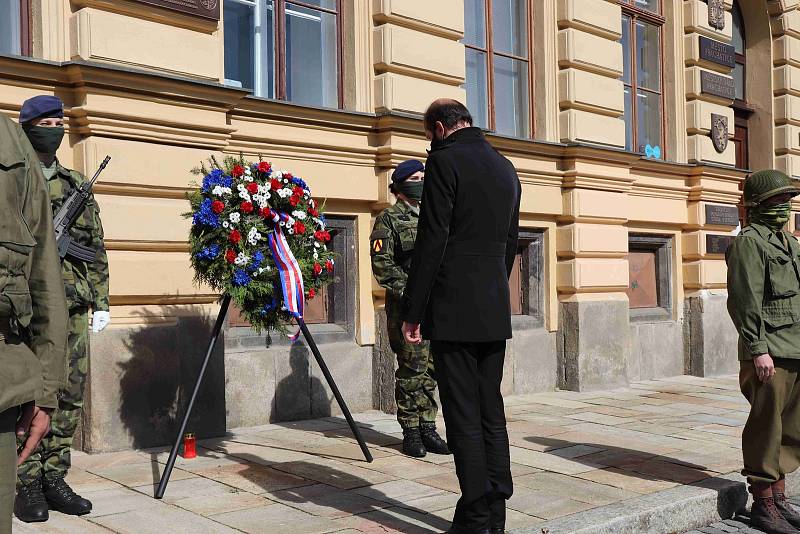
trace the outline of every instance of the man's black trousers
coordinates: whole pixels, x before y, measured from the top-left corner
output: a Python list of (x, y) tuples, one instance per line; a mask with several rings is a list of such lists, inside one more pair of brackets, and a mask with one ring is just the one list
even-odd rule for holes
[(512, 495), (513, 486), (510, 468), (509, 445), (501, 389), (506, 340), (492, 342), (471, 343), (432, 341), (431, 346), (449, 447), (453, 452), (456, 470), (462, 495), (458, 502), (453, 521), (457, 525), (469, 528), (483, 528), (491, 524), (501, 526), (504, 522), (505, 500)]

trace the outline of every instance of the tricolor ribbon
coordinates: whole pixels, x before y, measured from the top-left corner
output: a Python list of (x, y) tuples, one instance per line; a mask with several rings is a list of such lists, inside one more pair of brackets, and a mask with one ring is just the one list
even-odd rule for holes
[[(275, 224), (273, 232), (269, 234), (269, 244), (279, 275), (280, 283), (283, 295), (284, 305), (289, 314), (298, 319), (302, 319), (304, 310), (304, 289), (301, 269), (289, 246), (285, 236), (282, 231), (280, 223), (289, 221), (289, 216), (283, 213), (271, 211), (271, 218)], [(294, 342), (299, 338), (300, 330), (289, 338)]]

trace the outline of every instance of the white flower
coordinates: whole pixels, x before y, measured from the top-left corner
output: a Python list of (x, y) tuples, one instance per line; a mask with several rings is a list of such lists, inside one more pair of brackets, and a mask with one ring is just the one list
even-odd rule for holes
[(232, 212), (231, 214), (230, 212), (229, 218), (230, 222), (235, 224), (240, 222), (241, 217), (240, 213), (236, 212)]
[(224, 228), (228, 228), (230, 227), (230, 223), (228, 221), (224, 221), (223, 220), (222, 225)]
[(247, 190), (243, 190), (239, 192), (239, 197), (247, 201), (251, 201), (251, 197), (248, 191)]
[(293, 235), (295, 232), (293, 228), (290, 228), (286, 231), (291, 235)]
[(250, 260), (250, 258), (242, 252), (240, 252), (237, 256), (234, 262), (236, 265), (243, 266), (248, 264)]
[(293, 194), (291, 189), (287, 188), (282, 188), (277, 191), (279, 195), (281, 198), (285, 198), (289, 197)]
[(262, 195), (267, 194), (269, 193), (270, 189), (271, 188), (267, 185), (265, 185), (261, 184), (263, 185), (258, 185), (258, 193)]
[(316, 250), (313, 255), (313, 256), (316, 261), (319, 257), (319, 256)]
[(281, 179), (283, 175), (282, 171), (272, 170), (270, 177), (276, 179)]
[(246, 188), (244, 184), (240, 183), (237, 186), (237, 190), (241, 192), (242, 191), (246, 191)]
[(284, 221), (280, 221), (280, 226), (286, 226), (286, 222)]
[(262, 237), (262, 236), (258, 231), (256, 227), (253, 227), (249, 230), (247, 238), (248, 242), (252, 245), (256, 245), (258, 242)]
[(232, 192), (230, 188), (217, 185), (213, 188), (212, 193), (213, 195), (217, 196), (230, 195)]
[(318, 248), (322, 245), (318, 244), (320, 243), (315, 241), (314, 244), (315, 248)]
[(252, 171), (250, 167), (248, 167), (250, 166), (246, 167), (244, 173), (249, 176), (252, 175)]
[(293, 216), (298, 219), (303, 220), (307, 218), (306, 213), (300, 210), (296, 210), (292, 212), (292, 216)]

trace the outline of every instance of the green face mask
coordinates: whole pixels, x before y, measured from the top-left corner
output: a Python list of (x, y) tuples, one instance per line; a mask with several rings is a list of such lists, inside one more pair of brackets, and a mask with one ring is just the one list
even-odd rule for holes
[(39, 153), (53, 156), (59, 147), (63, 139), (65, 132), (64, 127), (22, 126), (33, 147)]
[(768, 227), (774, 231), (780, 231), (789, 220), (791, 213), (791, 203), (788, 202), (771, 206), (757, 206), (751, 213), (751, 221), (762, 224)]
[(412, 181), (406, 180), (396, 186), (398, 191), (411, 201), (419, 202), (421, 200), (424, 182), (420, 181)]

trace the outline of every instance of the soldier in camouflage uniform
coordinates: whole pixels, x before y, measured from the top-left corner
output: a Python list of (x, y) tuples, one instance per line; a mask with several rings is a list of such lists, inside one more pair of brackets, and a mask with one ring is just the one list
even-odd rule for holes
[[(107, 257), (103, 241), (103, 231), (96, 202), (92, 196), (70, 231), (70, 236), (77, 244), (92, 248), (96, 254), (93, 262), (81, 260), (68, 253), (62, 261), (61, 267), (69, 313), (67, 352), (68, 358), (68, 375), (66, 385), (59, 393), (59, 405), (52, 416), (51, 431), (31, 457), (18, 467), (18, 485), (15, 513), (20, 520), (28, 522), (48, 520), (48, 508), (72, 515), (81, 515), (91, 512), (91, 502), (75, 494), (64, 479), (71, 465), (70, 454), (74, 434), (81, 415), (85, 382), (88, 368), (89, 307), (93, 312), (93, 331), (100, 332), (109, 322), (109, 281)], [(86, 179), (81, 173), (63, 167), (55, 157), (55, 152), (63, 137), (63, 107), (59, 98), (52, 96), (39, 96), (26, 101), (21, 110), (20, 121), (40, 159), (42, 170), (47, 180), (53, 215), (57, 213), (65, 201)]]
[(404, 341), (402, 333), (401, 299), (406, 283), (414, 248), (419, 217), (419, 204), (422, 194), (424, 165), (416, 160), (409, 160), (400, 164), (393, 173), (390, 189), (397, 198), (397, 202), (382, 212), (377, 218), (370, 238), (372, 270), (379, 284), (386, 289), (386, 310), (389, 342), (399, 362), (396, 374), (395, 395), (397, 406), (397, 418), (404, 432), (403, 453), (415, 457), (424, 457), (427, 451), (438, 454), (450, 454), (447, 445), (436, 431), (435, 420), (438, 408), (434, 395), (436, 384), (432, 357), (427, 343), (413, 345)]

